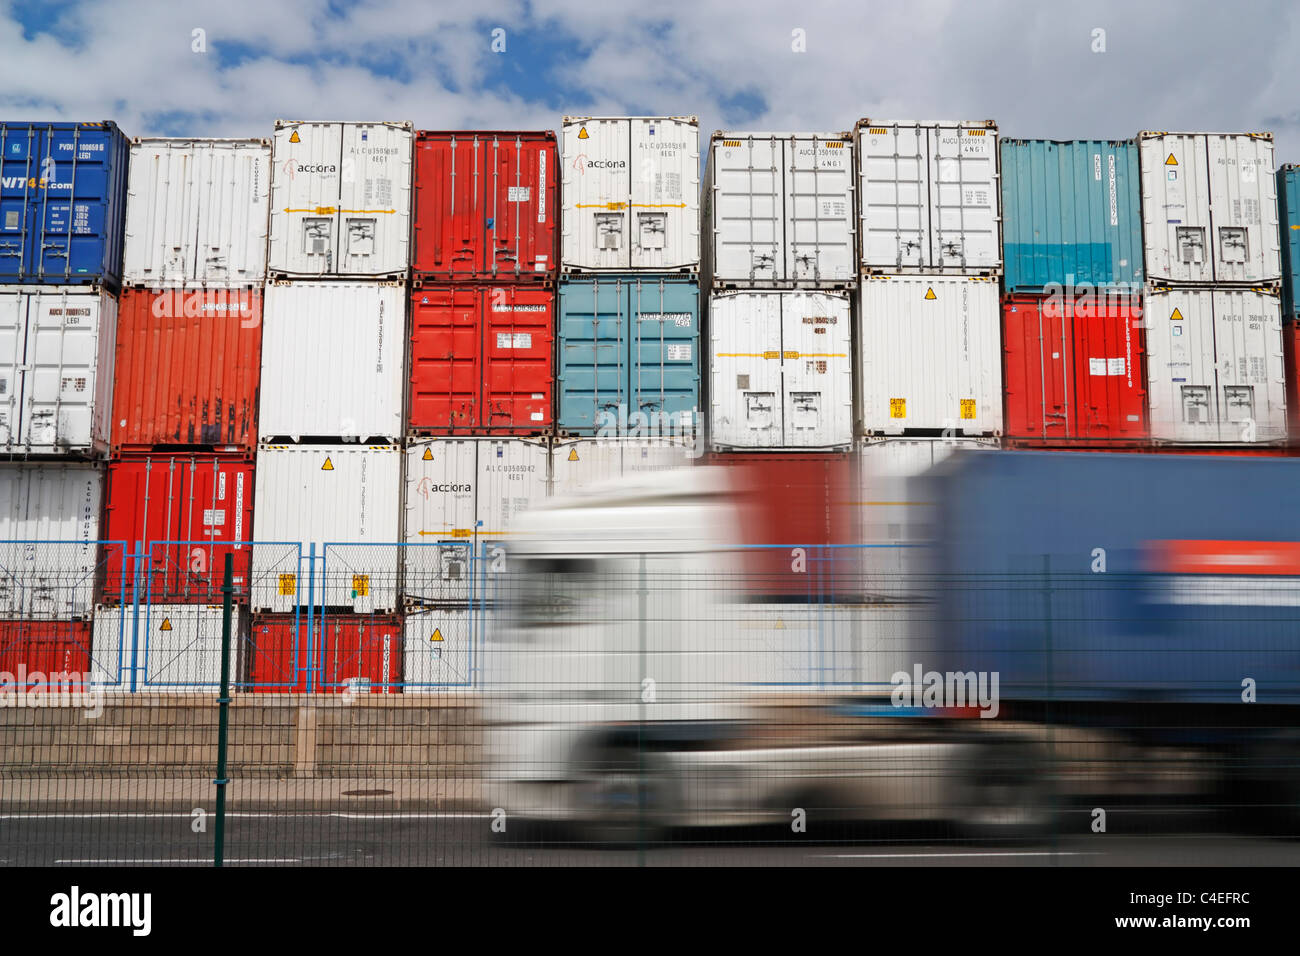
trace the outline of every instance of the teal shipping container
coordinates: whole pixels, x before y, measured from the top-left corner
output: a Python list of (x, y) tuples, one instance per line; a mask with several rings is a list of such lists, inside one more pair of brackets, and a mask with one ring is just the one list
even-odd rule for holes
[(1094, 140), (1063, 141), (1002, 139), (1001, 144), (1001, 169), (1005, 287), (1008, 293), (1040, 293), (1052, 285), (1105, 285), (1133, 293), (1139, 292), (1143, 277), (1143, 251), (1138, 148), (1134, 142)]
[(1300, 273), (1300, 166), (1289, 164), (1281, 167), (1276, 174), (1279, 211), (1280, 244), (1283, 272), (1282, 295), (1284, 321), (1294, 321), (1297, 317), (1297, 297), (1295, 284)]

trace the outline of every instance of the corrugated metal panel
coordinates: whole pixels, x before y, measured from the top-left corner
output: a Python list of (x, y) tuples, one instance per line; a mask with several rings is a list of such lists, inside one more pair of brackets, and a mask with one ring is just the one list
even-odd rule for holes
[(259, 433), (263, 439), (283, 436), (364, 439), (372, 437), (397, 437), (403, 433), (403, 407), (406, 298), (400, 283), (278, 282), (267, 285), (264, 322)]
[(566, 432), (611, 437), (633, 433), (643, 437), (647, 428), (654, 434), (677, 433), (694, 422), (699, 406), (699, 286), (696, 280), (668, 276), (636, 275), (565, 280), (560, 285), (558, 370), (559, 428)]
[(1135, 441), (1146, 437), (1144, 350), (1139, 300), (1127, 297), (1007, 295), (1003, 305), (1006, 437), (1040, 442), (1086, 442)]
[(218, 450), (254, 449), (257, 439), (258, 392), (261, 368), (262, 294), (259, 290), (153, 291), (126, 289), (121, 296), (118, 319), (111, 442), (115, 450), (171, 445), (201, 445), (224, 446)]
[[(257, 509), (253, 525), (254, 547), (251, 592), (254, 610), (286, 611), (309, 602), (308, 580), (285, 581), (283, 575), (298, 575), (298, 568), (286, 566), (285, 550), (264, 543), (302, 543), (305, 575), (309, 547), (314, 543), (318, 560), (311, 597), (319, 604), (363, 611), (395, 609), (397, 592), (397, 559), (395, 543), (399, 540), (402, 457), (398, 446), (325, 445), (311, 446), (261, 445), (258, 451), (255, 474)], [(331, 556), (332, 564), (324, 569), (328, 582), (323, 581), (320, 557), (326, 542), (355, 545)], [(369, 577), (366, 595), (358, 593), (354, 579), (358, 574)]]
[(128, 161), (128, 140), (113, 122), (0, 124), (0, 280), (11, 283), (49, 283), (102, 284), (115, 290), (120, 286)]
[(889, 273), (904, 271), (950, 274), (999, 274), (1002, 267), (999, 200), (997, 126), (992, 121), (919, 123), (862, 119), (857, 126), (860, 260), (864, 272)]
[(478, 662), (478, 650), (474, 645), (474, 617), (481, 617), (481, 612), (472, 612), (466, 609), (408, 609), (403, 622), (403, 693), (437, 692), (448, 688), (467, 687), (473, 685)]
[(59, 454), (98, 455), (107, 448), (110, 424), (117, 300), (101, 288), (58, 288), (35, 286), (3, 286), (0, 290), (0, 377), (7, 394), (0, 397), (0, 433), (8, 432), (4, 451), (13, 454)]
[(550, 458), (551, 494), (555, 496), (567, 496), (580, 493), (595, 484), (642, 472), (689, 466), (695, 463), (700, 452), (690, 439), (672, 438), (638, 440), (629, 439), (570, 438), (552, 441)]
[(1146, 274), (1152, 282), (1260, 284), (1281, 280), (1272, 133), (1226, 134), (1140, 132)]
[(863, 430), (870, 434), (902, 435), (910, 430), (951, 430), (950, 434), (974, 437), (1000, 434), (1003, 426), (999, 291), (996, 283), (987, 279), (934, 276), (864, 277), (861, 293), (860, 332), (861, 375)]
[(406, 277), (409, 261), (413, 129), (410, 123), (297, 122), (277, 120), (273, 144), (270, 229), (268, 268), (271, 275), (308, 278), (322, 276), (369, 277)]
[(1300, 274), (1300, 166), (1289, 164), (1281, 167), (1276, 175), (1279, 215), (1280, 253), (1283, 277), (1282, 290), (1282, 305), (1285, 320), (1295, 319), (1297, 313), (1296, 281)]
[(536, 280), (553, 279), (557, 270), (558, 159), (556, 137), (553, 131), (521, 132), (462, 132), (420, 131), (416, 134), (414, 160), (414, 275), (433, 279)]
[(1300, 436), (1300, 323), (1289, 321), (1282, 324), (1284, 367), (1284, 375), (1287, 385), (1285, 398), (1289, 416), (1288, 425), (1288, 434), (1294, 436)]
[(311, 634), (305, 617), (283, 614), (257, 614), (253, 619), (247, 657), (251, 690), (256, 692), (377, 693), (389, 694), (401, 692), (401, 620), (393, 615), (329, 614), (318, 620)]
[(699, 166), (698, 121), (695, 117), (565, 117), (563, 126), (562, 265), (565, 271), (679, 271), (699, 269)]
[(1149, 292), (1145, 304), (1149, 404), (1152, 438), (1184, 443), (1278, 441), (1286, 437), (1285, 390), (1280, 306), (1277, 294), (1255, 290), (1206, 290), (1174, 289)]
[(5, 693), (29, 691), (40, 693), (74, 693), (90, 689), (84, 675), (102, 671), (107, 677), (107, 671), (91, 664), (91, 627), (87, 621), (24, 621), (0, 621), (0, 673), (6, 674)]
[(718, 448), (838, 448), (852, 444), (852, 368), (850, 302), (847, 294), (800, 291), (796, 292), (741, 292), (718, 294), (710, 298), (710, 361), (711, 365), (710, 444)]
[(1005, 287), (1008, 292), (1042, 292), (1050, 285), (1104, 284), (1137, 295), (1143, 279), (1142, 226), (1138, 149), (1132, 141), (1078, 140), (1080, 141), (1001, 140), (1001, 177)]
[(848, 133), (777, 133), (715, 132), (712, 137), (703, 195), (705, 231), (703, 255), (704, 269), (714, 290), (720, 286), (751, 287), (777, 287), (794, 283), (822, 286), (844, 286), (857, 279), (856, 263), (853, 136)]
[(537, 285), (485, 286), (455, 284), (423, 287), (412, 293), (411, 328), (411, 390), (408, 426), (411, 434), (537, 434), (550, 426), (553, 382), (555, 292)]
[[(124, 559), (121, 546), (105, 546), (105, 600), (130, 600), (138, 587), (138, 599), (156, 602), (210, 603), (220, 600), (225, 556), (232, 555), (236, 601), (247, 595), (252, 524), (253, 464), (245, 458), (202, 454), (155, 453), (111, 461), (107, 468), (107, 488), (104, 515), (106, 540), (128, 542), (132, 553), (136, 542), (144, 542), (143, 576), (137, 582), (134, 561)], [(159, 542), (187, 542), (165, 546)]]
[(200, 283), (211, 288), (259, 284), (264, 281), (269, 207), (270, 147), (267, 140), (149, 138), (135, 140), (132, 146), (126, 213), (124, 260), (124, 283), (158, 287)]
[[(128, 675), (134, 669), (136, 690), (161, 692), (213, 691), (221, 687), (222, 605), (142, 603), (137, 619), (134, 607), (97, 606), (94, 615), (94, 655), (96, 663), (103, 662), (105, 671), (120, 667), (119, 674)], [(243, 608), (235, 607), (232, 616), (229, 680), (232, 688), (240, 683), (239, 657), (247, 642), (248, 620)]]
[(88, 617), (93, 609), (98, 569), (103, 472), (99, 465), (47, 464), (0, 464), (0, 562), (11, 571), (0, 576), (0, 616), (50, 619)]

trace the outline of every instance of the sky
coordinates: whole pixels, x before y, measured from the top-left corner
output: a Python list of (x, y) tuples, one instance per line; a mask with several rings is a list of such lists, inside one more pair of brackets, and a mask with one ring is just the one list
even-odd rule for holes
[(1022, 138), (1128, 138), (1143, 130), (1274, 131), (1278, 163), (1300, 162), (1300, 96), (1294, 52), (1300, 48), (1300, 5), (1279, 0), (1155, 2), (1151, 0), (1103, 0), (1058, 4), (1043, 0), (937, 0), (830, 2), (775, 0), (629, 2), (625, 0), (300, 0), (0, 0), (0, 121), (114, 119), (130, 135), (269, 136), (276, 119), (410, 120), (426, 129), (559, 129), (564, 115), (696, 115), (705, 136), (714, 129), (840, 131), (864, 117), (901, 120), (997, 120), (1002, 136)]

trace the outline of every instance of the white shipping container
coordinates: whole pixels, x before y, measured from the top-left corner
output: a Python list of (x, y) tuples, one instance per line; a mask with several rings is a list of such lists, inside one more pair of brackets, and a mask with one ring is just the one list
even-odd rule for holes
[(478, 668), (477, 652), (481, 649), (475, 643), (475, 623), (482, 625), (491, 613), (478, 609), (412, 608), (407, 611), (403, 625), (403, 693), (446, 692), (473, 686)]
[(732, 292), (710, 296), (710, 444), (716, 448), (786, 448), (833, 449), (852, 444), (852, 368), (850, 302), (847, 294), (800, 290), (781, 292)]
[(860, 260), (864, 273), (917, 271), (925, 273), (999, 275), (1002, 268), (998, 130), (995, 122), (898, 122), (862, 119), (857, 128), (860, 217)]
[(268, 270), (273, 275), (293, 277), (406, 277), (409, 260), (413, 133), (412, 123), (297, 122), (278, 120), (273, 141), (269, 254)]
[(56, 454), (99, 455), (106, 449), (110, 426), (118, 300), (99, 287), (71, 288), (17, 286), (0, 286), (0, 429), (1, 451), (11, 454)]
[(713, 288), (726, 287), (832, 286), (844, 286), (856, 280), (858, 269), (856, 261), (853, 138), (851, 133), (775, 133), (715, 132), (712, 137), (703, 194), (705, 231), (702, 263)]
[(1286, 405), (1280, 305), (1277, 294), (1248, 289), (1173, 289), (1148, 293), (1144, 306), (1147, 348), (1148, 391), (1152, 437), (1157, 440), (1188, 443), (1209, 442), (1243, 443), (1280, 441), (1286, 438)]
[(568, 496), (578, 494), (594, 485), (644, 471), (655, 471), (692, 465), (696, 461), (697, 451), (695, 443), (684, 439), (657, 438), (653, 439), (624, 439), (571, 438), (554, 440), (551, 449), (551, 469), (550, 492), (552, 496)]
[(398, 437), (403, 433), (403, 401), (406, 334), (404, 285), (392, 282), (304, 282), (282, 281), (267, 285), (264, 307), (260, 396), (259, 435), (262, 439), (309, 436), (314, 439), (343, 438), (353, 440)]
[[(128, 688), (133, 667), (136, 690), (163, 692), (187, 692), (214, 691), (220, 688), (223, 609), (220, 605), (182, 604), (142, 604), (137, 615), (135, 607), (97, 606), (94, 613), (92, 653), (92, 671), (106, 673), (112, 681)], [(229, 677), (232, 688), (239, 682), (238, 664), (241, 650), (247, 641), (247, 617), (239, 606), (232, 608), (231, 652)]]
[(1282, 277), (1272, 134), (1205, 134), (1144, 132), (1139, 134), (1146, 276), (1155, 283), (1274, 283)]
[(260, 284), (265, 280), (271, 157), (269, 140), (150, 138), (135, 140), (132, 144), (127, 198), (123, 273), (125, 284), (158, 287), (176, 287), (194, 283), (217, 288)]
[[(311, 601), (331, 607), (349, 607), (359, 613), (395, 610), (397, 603), (397, 556), (402, 492), (400, 447), (395, 445), (263, 445), (259, 446), (255, 470), (255, 498), (251, 597), (253, 609), (285, 612)], [(307, 581), (310, 545), (317, 549), (314, 581)], [(301, 567), (296, 550), (283, 545), (301, 543)], [(333, 545), (326, 554), (325, 543)]]
[(103, 469), (98, 465), (51, 463), (0, 464), (0, 569), (0, 616), (9, 619), (65, 619), (90, 617), (94, 607), (95, 584), (99, 563), (100, 518), (102, 513)]
[(948, 430), (949, 437), (1000, 435), (1003, 427), (1001, 324), (998, 283), (982, 277), (917, 276), (864, 276), (860, 294), (861, 409), (863, 429), (868, 434), (900, 435), (912, 430)]
[(694, 117), (565, 117), (563, 126), (562, 237), (561, 262), (565, 271), (697, 271), (700, 257), (699, 216), (699, 157), (698, 120)]
[(405, 593), (408, 603), (468, 601), (470, 568), (498, 556), (491, 544), (509, 539), (515, 516), (547, 497), (549, 449), (546, 439), (446, 438), (412, 441), (407, 448), (404, 536)]

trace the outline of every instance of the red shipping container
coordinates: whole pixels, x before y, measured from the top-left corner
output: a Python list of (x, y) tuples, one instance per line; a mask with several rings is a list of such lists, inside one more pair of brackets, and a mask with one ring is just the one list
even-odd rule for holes
[(556, 274), (557, 240), (558, 155), (555, 132), (467, 132), (419, 131), (416, 135), (414, 163), (414, 276), (419, 279), (506, 281), (553, 280)]
[(1284, 373), (1286, 381), (1286, 398), (1289, 415), (1288, 431), (1292, 446), (1300, 445), (1300, 321), (1283, 322)]
[(853, 457), (843, 453), (715, 453), (707, 463), (732, 468), (744, 553), (747, 575), (741, 586), (744, 598), (799, 601), (851, 595), (860, 591), (860, 557), (853, 545), (859, 543)]
[[(90, 621), (26, 621), (0, 621), (0, 669), (12, 682), (1, 688), (0, 692), (15, 692), (21, 682), (23, 691), (46, 690), (52, 675), (75, 674), (79, 677), (91, 672), (91, 654), (92, 626)], [(75, 690), (84, 690), (83, 681), (58, 677), (52, 678), (59, 686)]]
[(411, 386), (408, 427), (412, 434), (534, 435), (550, 427), (554, 366), (555, 290), (538, 286), (439, 285), (422, 288), (413, 292), (411, 315)]
[(1132, 443), (1145, 441), (1147, 434), (1144, 344), (1140, 327), (1141, 307), (1136, 299), (1081, 297), (1078, 301), (1061, 296), (1007, 295), (1003, 304), (1005, 419), (1003, 436), (1012, 441), (1027, 440), (1047, 446), (1094, 442)]
[(312, 619), (316, 638), (309, 639), (307, 614), (258, 614), (253, 617), (249, 671), (251, 690), (259, 692), (304, 693), (310, 690), (322, 693), (343, 693), (354, 687), (359, 692), (394, 694), (401, 692), (403, 650), (401, 617), (394, 615), (373, 615), (333, 614)]
[(224, 450), (255, 449), (257, 438), (257, 415), (261, 360), (262, 298), (261, 290), (127, 290), (123, 292), (119, 304), (111, 442), (117, 455), (124, 449), (152, 450), (160, 446), (224, 446)]
[[(131, 456), (108, 464), (104, 530), (105, 541), (145, 542), (144, 576), (138, 583), (140, 599), (158, 603), (221, 603), (225, 554), (232, 554), (236, 600), (246, 600), (248, 593), (254, 464), (246, 458), (208, 453), (159, 453)], [(127, 556), (124, 574), (121, 546), (106, 545), (106, 601), (132, 600), (135, 564)]]

